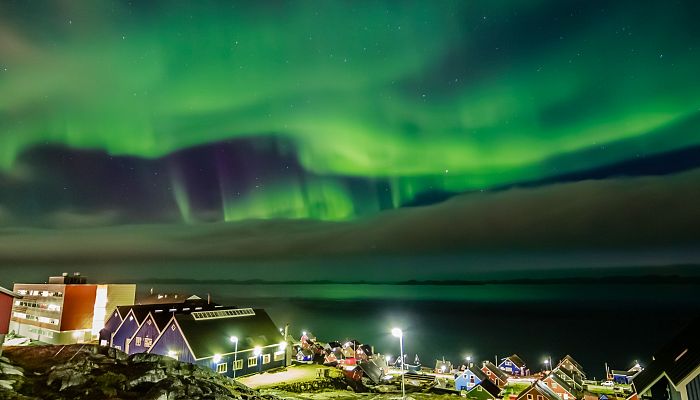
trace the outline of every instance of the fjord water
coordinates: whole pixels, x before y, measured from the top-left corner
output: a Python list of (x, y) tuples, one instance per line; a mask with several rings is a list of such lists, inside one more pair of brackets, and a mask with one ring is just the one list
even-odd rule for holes
[(473, 360), (493, 359), (514, 353), (521, 354), (532, 370), (539, 370), (545, 357), (550, 356), (555, 361), (569, 353), (582, 363), (590, 375), (602, 378), (605, 361), (614, 369), (626, 369), (637, 360), (644, 365), (650, 361), (654, 351), (693, 318), (700, 316), (700, 285), (694, 284), (536, 284), (430, 285), (355, 284), (212, 284), (155, 285), (153, 289), (210, 295), (213, 301), (222, 304), (266, 308), (275, 323), (282, 327), (289, 322), (291, 335), (298, 337), (302, 331), (310, 331), (321, 340), (336, 340), (355, 339), (374, 345), (376, 351), (393, 355), (398, 354), (398, 343), (389, 333), (393, 326), (403, 327), (405, 334), (405, 348), (411, 362), (417, 353), (423, 364), (433, 365), (435, 359), (444, 357), (457, 363), (470, 354)]

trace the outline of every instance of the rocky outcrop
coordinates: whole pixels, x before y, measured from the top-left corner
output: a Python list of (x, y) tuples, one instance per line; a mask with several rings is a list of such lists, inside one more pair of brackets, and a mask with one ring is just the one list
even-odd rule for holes
[(244, 400), (273, 399), (272, 395), (262, 395), (208, 369), (176, 361), (170, 358), (151, 354), (137, 354), (130, 356), (115, 349), (90, 345), (78, 346), (43, 346), (8, 349), (5, 354), (9, 357), (0, 359), (0, 398), (5, 399), (31, 400), (35, 399), (50, 400), (68, 399), (72, 400), (93, 399), (196, 400)]

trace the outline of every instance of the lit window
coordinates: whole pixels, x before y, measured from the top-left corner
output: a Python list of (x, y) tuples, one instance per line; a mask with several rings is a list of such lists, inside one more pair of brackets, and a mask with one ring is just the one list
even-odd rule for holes
[(150, 348), (152, 345), (152, 338), (144, 338), (144, 347)]
[(141, 346), (142, 344), (142, 338), (137, 336), (135, 339), (135, 345), (137, 346)]
[(270, 363), (271, 356), (269, 355), (271, 354), (264, 354), (262, 357), (262, 363), (265, 364)]
[(226, 373), (227, 371), (227, 363), (219, 363), (221, 364), (217, 364), (216, 369), (217, 373)]
[(285, 356), (285, 351), (278, 351), (274, 353), (274, 361), (279, 361), (284, 360)]
[(242, 359), (238, 359), (233, 363), (235, 371), (236, 370), (241, 370), (243, 367), (243, 361)]
[(257, 362), (258, 357), (249, 357), (247, 363), (248, 367), (252, 367), (257, 366), (258, 360)]

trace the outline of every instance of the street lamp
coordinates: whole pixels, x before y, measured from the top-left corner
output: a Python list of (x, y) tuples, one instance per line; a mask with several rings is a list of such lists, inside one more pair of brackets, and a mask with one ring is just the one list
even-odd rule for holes
[(467, 356), (466, 358), (467, 362), (467, 367), (471, 367), (471, 356)]
[(238, 342), (238, 338), (235, 336), (231, 336), (230, 339), (231, 342), (235, 344), (234, 360), (233, 365), (233, 378), (235, 381), (236, 375), (237, 353)]
[(550, 361), (547, 357), (544, 361), (545, 367), (545, 371), (549, 371)]
[(393, 328), (391, 332), (394, 337), (398, 337), (400, 342), (400, 350), (401, 364), (402, 378), (401, 376), (402, 399), (405, 399), (405, 385), (404, 368), (404, 364), (403, 341), (403, 331), (399, 328)]
[(262, 362), (262, 358), (261, 360), (262, 354), (262, 350), (260, 346), (256, 346), (255, 345), (253, 354), (258, 358), (258, 362), (259, 372), (261, 372)]

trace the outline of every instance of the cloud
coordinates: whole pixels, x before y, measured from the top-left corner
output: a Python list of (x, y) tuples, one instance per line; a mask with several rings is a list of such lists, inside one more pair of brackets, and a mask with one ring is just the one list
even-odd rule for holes
[[(15, 265), (58, 263), (82, 265), (102, 263), (203, 260), (224, 261), (294, 260), (310, 258), (333, 257), (478, 253), (495, 255), (515, 252), (624, 251), (631, 254), (652, 249), (676, 249), (687, 262), (688, 249), (696, 248), (700, 239), (700, 169), (671, 176), (575, 182), (542, 187), (462, 195), (436, 205), (388, 211), (374, 217), (348, 222), (326, 222), (306, 220), (251, 220), (235, 223), (123, 225), (110, 227), (61, 229), (0, 229), (0, 264)], [(115, 216), (109, 214), (82, 219), (70, 214), (58, 214), (53, 218), (72, 221), (74, 226), (88, 226), (94, 221)]]

